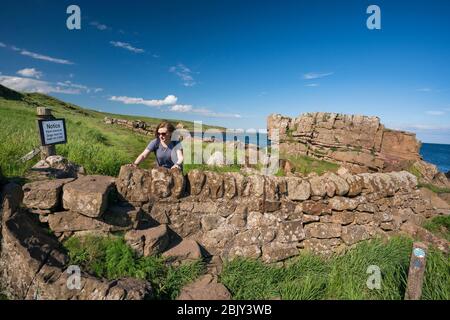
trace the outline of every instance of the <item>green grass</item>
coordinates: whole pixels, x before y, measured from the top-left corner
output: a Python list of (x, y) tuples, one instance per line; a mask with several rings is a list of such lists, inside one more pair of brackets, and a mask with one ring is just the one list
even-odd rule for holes
[(423, 225), (423, 227), (431, 232), (437, 236), (445, 239), (450, 242), (450, 216), (438, 216), (426, 221)]
[(87, 236), (85, 237), (73, 237), (68, 239), (64, 244), (69, 254), (70, 260), (70, 264), (78, 265), (85, 271), (93, 275), (111, 280), (123, 277), (131, 277), (148, 280), (154, 289), (156, 299), (175, 299), (178, 295), (181, 288), (186, 284), (193, 281), (204, 272), (204, 264), (200, 261), (184, 264), (177, 267), (167, 265), (162, 257), (158, 256), (143, 257), (137, 258), (132, 250), (121, 237), (105, 237)]
[[(266, 265), (259, 261), (244, 259), (236, 259), (232, 261), (225, 262), (223, 271), (220, 278), (221, 282), (228, 287), (234, 299), (249, 299), (254, 300), (280, 298), (290, 300), (321, 299), (358, 299), (389, 299), (399, 300), (404, 298), (412, 244), (412, 240), (404, 237), (396, 237), (385, 243), (377, 239), (363, 242), (340, 255), (324, 258), (307, 253), (303, 253), (282, 267)], [(424, 283), (422, 299), (450, 299), (450, 274), (448, 258), (439, 251), (431, 249), (428, 256)], [(371, 290), (367, 288), (366, 282), (370, 274), (365, 273), (369, 265), (377, 265), (381, 271), (382, 281), (380, 290)]]
[(434, 192), (435, 193), (450, 193), (450, 188), (444, 188), (438, 187), (432, 184), (419, 183), (418, 187), (420, 188), (423, 187), (428, 189)]
[(296, 156), (292, 156), (280, 155), (280, 157), (289, 160), (293, 164), (295, 168), (295, 172), (298, 172), (304, 175), (314, 172), (320, 175), (328, 171), (335, 172), (339, 169), (339, 165), (337, 164), (322, 160), (315, 159), (311, 157), (307, 156), (300, 155)]
[[(56, 146), (57, 153), (66, 157), (71, 161), (83, 166), (89, 174), (97, 174), (117, 176), (121, 165), (132, 162), (145, 148), (153, 137), (141, 135), (123, 127), (105, 124), (103, 120), (105, 116), (134, 120), (139, 119), (152, 124), (159, 123), (161, 119), (110, 114), (81, 108), (45, 95), (36, 93), (28, 94), (21, 94), (12, 92), (4, 92), (0, 90), (0, 166), (5, 176), (10, 177), (22, 176), (36, 162), (37, 158), (25, 163), (17, 161), (23, 156), (40, 145), (36, 123), (36, 106), (50, 107), (55, 118), (66, 118), (68, 143)], [(154, 155), (152, 154), (142, 165), (143, 169), (154, 166)], [(173, 120), (175, 124), (182, 122), (188, 130), (193, 130), (193, 122)], [(212, 128), (211, 126), (203, 125), (204, 129)]]

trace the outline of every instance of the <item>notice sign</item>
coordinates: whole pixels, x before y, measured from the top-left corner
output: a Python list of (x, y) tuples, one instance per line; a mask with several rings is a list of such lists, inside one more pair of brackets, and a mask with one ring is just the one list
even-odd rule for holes
[(41, 140), (41, 144), (44, 146), (48, 145), (63, 144), (67, 142), (66, 132), (65, 119), (55, 119), (53, 120), (38, 120), (40, 134)]

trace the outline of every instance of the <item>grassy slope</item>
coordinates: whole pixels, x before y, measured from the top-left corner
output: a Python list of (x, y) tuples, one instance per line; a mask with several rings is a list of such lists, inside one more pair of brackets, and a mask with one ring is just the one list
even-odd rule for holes
[[(104, 116), (131, 119), (138, 119), (151, 123), (158, 123), (161, 119), (110, 114), (84, 109), (48, 96), (36, 93), (28, 94), (21, 94), (1, 87), (0, 92), (0, 165), (6, 176), (21, 176), (36, 161), (30, 161), (26, 163), (21, 163), (17, 161), (21, 157), (39, 145), (39, 141), (37, 132), (35, 111), (37, 106), (45, 106), (51, 108), (55, 117), (66, 119), (68, 135), (68, 144), (57, 146), (57, 153), (67, 157), (73, 162), (83, 165), (89, 174), (117, 175), (121, 165), (132, 162), (153, 137), (134, 133), (128, 129), (103, 123)], [(183, 123), (188, 130), (193, 129), (193, 123), (184, 121), (172, 120), (175, 124), (179, 122)], [(143, 164), (144, 168), (152, 165), (155, 157), (153, 155)], [(205, 130), (212, 127), (204, 126)]]

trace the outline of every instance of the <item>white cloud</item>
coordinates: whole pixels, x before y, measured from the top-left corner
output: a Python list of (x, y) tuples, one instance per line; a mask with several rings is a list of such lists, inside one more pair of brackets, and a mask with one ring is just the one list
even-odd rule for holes
[(68, 60), (50, 57), (45, 55), (43, 55), (25, 50), (21, 50), (20, 53), (20, 54), (31, 57), (35, 59), (42, 60), (55, 63), (61, 64), (65, 64), (70, 65), (74, 64), (74, 63)]
[(159, 107), (167, 105), (175, 105), (178, 99), (176, 96), (172, 95), (168, 95), (167, 97), (161, 100), (146, 100), (142, 98), (136, 98), (124, 96), (113, 96), (108, 100), (113, 101), (121, 102), (125, 104), (139, 104), (148, 106), (153, 107)]
[(193, 72), (187, 67), (180, 63), (176, 66), (173, 66), (169, 68), (169, 72), (176, 74), (183, 82), (183, 85), (187, 87), (191, 87), (195, 85), (196, 85), (196, 81), (194, 79), (192, 75)]
[(38, 80), (29, 78), (16, 77), (10, 76), (0, 76), (0, 84), (14, 90), (25, 92), (36, 92), (45, 94), (52, 93), (75, 94), (80, 94), (81, 92), (79, 89), (62, 86), (45, 81)]
[(417, 91), (422, 92), (430, 92), (434, 91), (430, 88), (420, 88), (418, 89), (417, 90)]
[(21, 75), (21, 76), (34, 78), (39, 79), (43, 76), (43, 73), (39, 71), (34, 68), (24, 68), (24, 69), (17, 71), (17, 74)]
[(0, 42), (0, 47), (6, 47), (6, 45), (4, 43)]
[(110, 41), (110, 44), (116, 47), (122, 48), (136, 53), (142, 53), (146, 51), (143, 49), (138, 48), (134, 47), (131, 45), (127, 43), (118, 41)]
[(437, 116), (446, 114), (445, 113), (444, 111), (430, 110), (425, 112), (429, 115)]
[(312, 84), (307, 84), (304, 86), (309, 87), (317, 87), (320, 85), (317, 83), (310, 83)]
[(170, 111), (179, 112), (188, 112), (192, 111), (192, 105), (180, 105), (176, 104), (178, 105), (172, 105), (174, 106), (170, 107)]
[(91, 23), (90, 21), (90, 25), (95, 27), (99, 30), (103, 31), (111, 28), (109, 28), (109, 27), (96, 21), (92, 21)]
[(0, 76), (0, 84), (15, 90), (25, 92), (36, 92), (46, 94), (53, 93), (74, 94), (91, 93), (92, 91), (96, 93), (102, 91), (102, 88), (90, 88), (84, 85), (73, 83), (71, 81), (67, 81), (54, 83), (46, 81), (29, 78), (20, 77), (12, 76)]
[(324, 73), (309, 72), (309, 73), (304, 74), (303, 77), (306, 81), (307, 80), (317, 79), (329, 76), (334, 74), (334, 72)]

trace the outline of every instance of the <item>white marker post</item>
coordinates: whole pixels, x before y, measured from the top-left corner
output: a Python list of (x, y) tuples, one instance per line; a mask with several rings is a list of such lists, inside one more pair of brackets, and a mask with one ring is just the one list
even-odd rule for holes
[(405, 300), (418, 300), (421, 298), (424, 275), (426, 263), (426, 258), (428, 247), (424, 243), (418, 242), (413, 243), (413, 250), (411, 256), (408, 278), (407, 282), (407, 286), (405, 294)]

